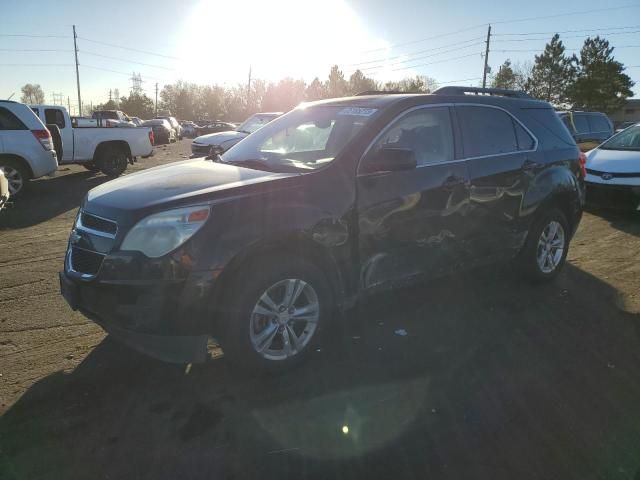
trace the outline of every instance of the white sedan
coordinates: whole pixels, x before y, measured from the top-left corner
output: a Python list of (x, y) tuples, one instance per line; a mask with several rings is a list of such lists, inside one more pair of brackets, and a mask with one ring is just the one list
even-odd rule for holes
[(636, 124), (615, 135), (596, 148), (587, 153), (586, 172), (587, 202), (604, 206), (612, 206), (640, 210), (640, 124)]

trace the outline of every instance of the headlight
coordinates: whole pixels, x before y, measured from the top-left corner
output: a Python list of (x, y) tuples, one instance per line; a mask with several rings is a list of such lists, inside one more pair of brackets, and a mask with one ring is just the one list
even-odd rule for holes
[(148, 257), (155, 258), (163, 256), (183, 244), (190, 238), (202, 227), (209, 217), (210, 210), (208, 206), (196, 206), (169, 210), (151, 215), (138, 222), (127, 234), (120, 248), (122, 250), (139, 251)]

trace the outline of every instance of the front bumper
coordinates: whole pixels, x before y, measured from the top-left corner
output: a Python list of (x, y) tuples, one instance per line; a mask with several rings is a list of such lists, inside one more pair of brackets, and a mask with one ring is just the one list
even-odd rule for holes
[(640, 186), (606, 185), (598, 183), (586, 182), (586, 196), (587, 204), (597, 206), (608, 208), (612, 208), (630, 210), (640, 210)]
[(102, 282), (94, 279), (86, 281), (65, 272), (59, 272), (61, 293), (71, 308), (77, 310), (96, 323), (115, 338), (135, 350), (164, 361), (175, 363), (194, 363), (203, 362), (207, 356), (207, 344), (214, 314), (207, 306), (206, 299), (211, 288), (205, 276), (196, 275), (187, 280), (171, 282), (144, 282), (126, 283)]

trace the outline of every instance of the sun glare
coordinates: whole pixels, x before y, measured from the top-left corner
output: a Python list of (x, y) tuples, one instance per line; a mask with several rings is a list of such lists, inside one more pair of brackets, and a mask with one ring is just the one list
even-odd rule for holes
[(232, 84), (246, 78), (250, 64), (255, 78), (275, 80), (285, 77), (309, 79), (317, 75), (324, 79), (332, 64), (348, 64), (357, 61), (358, 53), (364, 50), (381, 47), (381, 43), (369, 35), (357, 16), (343, 0), (304, 1), (300, 0), (245, 0), (241, 2), (203, 1), (194, 7), (183, 27), (180, 38), (184, 39), (179, 53), (184, 60), (180, 68), (182, 78), (204, 83)]

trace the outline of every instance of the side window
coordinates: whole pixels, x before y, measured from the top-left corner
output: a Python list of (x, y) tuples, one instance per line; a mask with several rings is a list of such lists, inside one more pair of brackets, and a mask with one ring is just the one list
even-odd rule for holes
[(573, 121), (577, 132), (581, 134), (585, 133), (589, 133), (589, 125), (585, 114), (574, 114), (573, 117)]
[(17, 118), (14, 114), (7, 109), (0, 106), (0, 130), (27, 130), (27, 128), (21, 120)]
[(535, 145), (535, 141), (527, 131), (517, 122), (512, 120), (515, 129), (518, 146), (518, 150), (532, 150)]
[(507, 153), (519, 151), (514, 123), (510, 115), (499, 109), (486, 107), (464, 106), (457, 108), (462, 133), (465, 157), (474, 157)]
[(387, 129), (373, 147), (372, 151), (386, 147), (407, 148), (413, 150), (418, 165), (426, 165), (454, 159), (453, 137), (449, 110), (445, 107), (433, 107), (420, 109), (409, 113), (399, 119)]
[(596, 132), (607, 132), (611, 130), (609, 123), (603, 115), (599, 115), (595, 114), (596, 115), (589, 115), (588, 118), (590, 126), (591, 131)]
[(45, 109), (45, 119), (47, 124), (56, 124), (62, 130), (65, 126), (65, 121), (63, 113), (58, 109)]
[(34, 107), (31, 107), (32, 110), (36, 115), (37, 116), (39, 117), (39, 109)]

